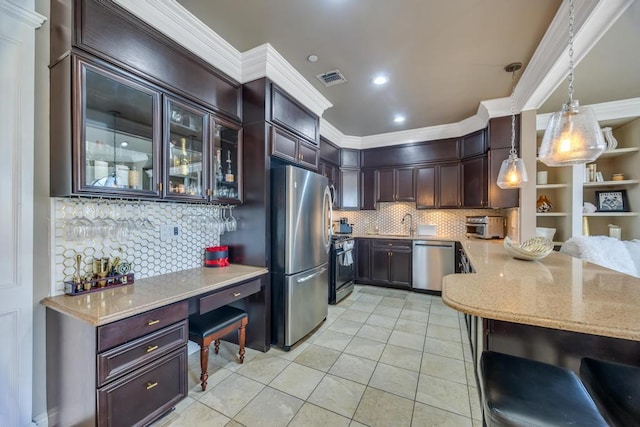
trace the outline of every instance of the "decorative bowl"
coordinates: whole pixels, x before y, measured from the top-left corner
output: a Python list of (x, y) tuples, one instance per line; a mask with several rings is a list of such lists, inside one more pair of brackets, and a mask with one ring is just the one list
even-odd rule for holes
[(535, 237), (528, 240), (519, 245), (511, 241), (511, 239), (507, 236), (504, 240), (504, 247), (507, 253), (514, 258), (528, 261), (539, 260), (549, 255), (553, 250), (553, 242), (547, 238), (539, 237)]

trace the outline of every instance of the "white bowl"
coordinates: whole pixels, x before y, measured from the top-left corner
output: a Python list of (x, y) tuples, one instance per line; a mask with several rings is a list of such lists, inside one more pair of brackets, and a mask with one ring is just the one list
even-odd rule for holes
[(556, 228), (536, 227), (536, 236), (539, 237), (543, 237), (552, 241), (554, 236), (556, 232)]
[(511, 239), (507, 236), (504, 240), (503, 244), (506, 251), (509, 255), (517, 259), (526, 260), (539, 260), (549, 255), (553, 250), (553, 243), (551, 240), (541, 237), (535, 237), (526, 241), (519, 245), (511, 241)]

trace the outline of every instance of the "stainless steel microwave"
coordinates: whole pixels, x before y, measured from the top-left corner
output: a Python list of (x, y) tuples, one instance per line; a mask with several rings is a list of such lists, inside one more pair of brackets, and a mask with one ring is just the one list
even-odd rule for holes
[(474, 237), (483, 239), (504, 238), (504, 232), (505, 224), (504, 217), (498, 216), (468, 216), (466, 219), (466, 233), (467, 237)]

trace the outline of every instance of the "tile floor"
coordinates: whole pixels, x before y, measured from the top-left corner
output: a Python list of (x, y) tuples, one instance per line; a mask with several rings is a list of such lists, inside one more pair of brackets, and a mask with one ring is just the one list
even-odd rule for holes
[(244, 365), (236, 363), (237, 346), (223, 341), (218, 357), (211, 352), (207, 392), (202, 392), (198, 383), (199, 372), (199, 352), (189, 355), (189, 396), (177, 406), (175, 411), (157, 422), (156, 426), (401, 426), (481, 426), (481, 412), (469, 347), (462, 316), (442, 303), (439, 297), (397, 290), (357, 285), (356, 290), (338, 305), (329, 307), (329, 316), (322, 326), (288, 352), (273, 347), (267, 354), (247, 349)]

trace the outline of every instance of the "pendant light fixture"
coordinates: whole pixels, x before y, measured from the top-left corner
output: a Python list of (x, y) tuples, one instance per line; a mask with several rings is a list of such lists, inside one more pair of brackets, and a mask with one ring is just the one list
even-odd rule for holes
[(509, 157), (502, 162), (497, 180), (497, 185), (503, 189), (513, 189), (522, 187), (528, 180), (524, 162), (517, 154), (515, 147), (515, 103), (514, 99), (515, 83), (515, 72), (521, 68), (522, 64), (518, 62), (509, 64), (505, 67), (505, 71), (512, 73), (511, 111), (511, 149), (509, 153)]
[(606, 144), (595, 114), (590, 107), (579, 107), (579, 101), (573, 99), (574, 66), (573, 58), (574, 16), (574, 1), (569, 0), (569, 73), (568, 102), (563, 105), (561, 111), (552, 114), (545, 131), (539, 154), (540, 160), (548, 166), (561, 166), (586, 163), (594, 161), (606, 148)]

